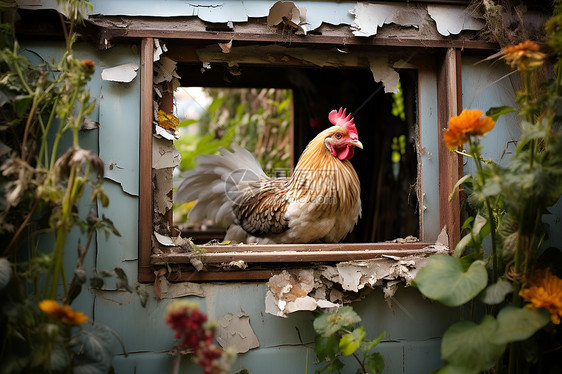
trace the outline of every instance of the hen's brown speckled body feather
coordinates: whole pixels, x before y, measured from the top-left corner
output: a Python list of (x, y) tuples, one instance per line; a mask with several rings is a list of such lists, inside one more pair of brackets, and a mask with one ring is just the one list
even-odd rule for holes
[(330, 151), (327, 139), (345, 130), (338, 126), (334, 126), (323, 131), (311, 141), (301, 156), (293, 174), (290, 178), (271, 178), (265, 175), (258, 163), (249, 152), (238, 146), (233, 145), (234, 153), (221, 149), (222, 156), (200, 156), (200, 165), (190, 171), (177, 192), (184, 201), (199, 200), (190, 213), (190, 218), (200, 219), (206, 216), (230, 226), (226, 238), (242, 242), (279, 243), (339, 242), (354, 228), (361, 211), (359, 179), (353, 167), (348, 159), (341, 160)]

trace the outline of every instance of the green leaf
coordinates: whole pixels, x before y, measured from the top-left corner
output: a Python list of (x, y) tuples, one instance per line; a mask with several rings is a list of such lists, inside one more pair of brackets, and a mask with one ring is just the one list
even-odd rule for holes
[(343, 362), (340, 361), (342, 360), (336, 359), (323, 368), (315, 371), (317, 372), (314, 373), (321, 373), (326, 371), (331, 372), (340, 372), (340, 371), (344, 366)]
[(488, 221), (487, 219), (479, 214), (476, 215), (473, 226), (471, 232), (474, 238), (478, 237), (477, 236), (481, 238), (482, 237), (481, 232), (487, 223)]
[(384, 330), (380, 335), (373, 340), (369, 341), (368, 340), (364, 342), (362, 349), (365, 354), (375, 347), (381, 342), (385, 335), (385, 334)]
[(421, 293), (430, 299), (437, 300), (447, 306), (460, 306), (473, 298), (486, 287), (488, 278), (484, 262), (480, 261), (474, 261), (465, 272), (461, 262), (458, 258), (447, 255), (434, 255), (429, 257), (426, 266), (420, 269), (415, 279), (416, 284)]
[(512, 283), (504, 279), (499, 279), (496, 283), (488, 286), (478, 297), (478, 299), (486, 304), (491, 305), (495, 305), (500, 303), (504, 301), (505, 297), (513, 291)]
[(0, 291), (6, 287), (10, 280), (12, 276), (12, 269), (9, 261), (5, 258), (0, 258)]
[(486, 370), (492, 367), (501, 356), (505, 350), (506, 344), (495, 344), (491, 342), (491, 338), (495, 335), (498, 323), (491, 315), (485, 315), (480, 324), (469, 321), (463, 321), (453, 324), (443, 335), (441, 347), (441, 355), (443, 360), (450, 364), (463, 368), (469, 368), (478, 372)]
[(470, 229), (472, 226), (472, 222), (474, 221), (474, 217), (472, 216), (471, 216), (466, 219), (461, 228), (461, 230), (468, 229)]
[(450, 203), (453, 199), (456, 191), (460, 186), (462, 184), (467, 180), (471, 179), (472, 177), (472, 175), (468, 174), (466, 175), (465, 175), (457, 181), (455, 185), (453, 186), (453, 190), (449, 196), (448, 200)]
[(354, 353), (360, 346), (364, 339), (366, 334), (363, 326), (360, 326), (352, 331), (351, 333), (348, 333), (342, 336), (339, 342), (339, 347), (343, 355), (348, 356)]
[(378, 352), (374, 352), (374, 353), (367, 355), (367, 356), (364, 363), (370, 374), (373, 374), (380, 373), (384, 370), (385, 366), (385, 364), (383, 356)]
[(491, 117), (495, 122), (501, 115), (505, 114), (510, 113), (515, 111), (516, 110), (508, 106), (502, 106), (500, 107), (493, 107), (489, 109), (486, 113), (486, 116)]
[(111, 350), (114, 341), (117, 340), (121, 345), (126, 356), (127, 355), (123, 343), (112, 329), (106, 326), (95, 323), (91, 330), (83, 330), (71, 339), (71, 344), (75, 352), (73, 358), (73, 373), (78, 374), (107, 373), (112, 366), (112, 360), (113, 354)]
[(315, 352), (317, 356), (320, 361), (331, 360), (335, 358), (339, 351), (339, 339), (338, 335), (334, 334), (328, 337), (325, 337), (321, 335), (316, 335), (315, 342)]
[(15, 98), (14, 103), (14, 109), (16, 118), (20, 119), (26, 117), (29, 113), (29, 111), (31, 108), (33, 100), (33, 96), (31, 95), (19, 95)]
[(463, 254), (466, 248), (470, 246), (472, 242), (472, 234), (468, 233), (460, 239), (455, 248), (453, 255), (456, 258), (460, 258)]
[(496, 344), (503, 344), (511, 342), (525, 340), (532, 336), (537, 331), (548, 324), (550, 321), (550, 314), (544, 309), (519, 308), (512, 305), (507, 305), (498, 313), (497, 320), (499, 325), (491, 341)]
[(314, 328), (317, 333), (323, 336), (328, 337), (334, 334), (342, 328), (350, 326), (361, 321), (361, 319), (351, 306), (344, 306), (334, 313), (325, 313), (316, 318), (313, 323)]

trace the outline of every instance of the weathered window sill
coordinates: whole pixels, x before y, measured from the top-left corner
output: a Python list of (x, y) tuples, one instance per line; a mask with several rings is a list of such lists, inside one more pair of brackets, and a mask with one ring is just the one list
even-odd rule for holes
[[(310, 264), (347, 262), (354, 261), (365, 261), (383, 258), (397, 260), (409, 257), (425, 257), (438, 253), (448, 253), (447, 247), (430, 243), (414, 242), (416, 243), (362, 243), (269, 245), (208, 245), (200, 246), (205, 253), (183, 252), (158, 253), (151, 256), (151, 265), (155, 267), (168, 267), (167, 279), (174, 281), (186, 280), (195, 281), (218, 280), (251, 280), (268, 279), (273, 275), (279, 273), (284, 269), (306, 267)], [(197, 272), (196, 267), (203, 268)]]

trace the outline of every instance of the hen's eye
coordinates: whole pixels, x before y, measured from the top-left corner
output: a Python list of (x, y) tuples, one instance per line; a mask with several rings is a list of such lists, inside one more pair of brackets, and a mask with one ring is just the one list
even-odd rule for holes
[(335, 135), (336, 139), (341, 139), (342, 138), (342, 134), (340, 133), (336, 133)]

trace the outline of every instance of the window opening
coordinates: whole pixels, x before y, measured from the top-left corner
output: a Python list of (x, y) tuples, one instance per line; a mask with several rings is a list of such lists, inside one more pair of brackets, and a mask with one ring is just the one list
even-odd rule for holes
[[(195, 159), (200, 155), (217, 154), (220, 148), (230, 148), (232, 143), (238, 144), (251, 152), (261, 164), (266, 175), (273, 177), (290, 176), (292, 161), (292, 91), (288, 89), (260, 88), (231, 88), (179, 87), (174, 94), (174, 114), (179, 120), (180, 137), (174, 143), (181, 157), (181, 161), (174, 171), (174, 185), (176, 186), (183, 181), (182, 174), (198, 164)], [(226, 231), (224, 227), (210, 219), (197, 222), (189, 221), (188, 215), (195, 202), (178, 201), (176, 193), (174, 199), (174, 225), (180, 229), (183, 237), (189, 237), (197, 244), (203, 244), (212, 240), (222, 240)]]
[[(326, 115), (333, 109), (346, 108), (352, 112), (364, 149), (356, 151), (351, 161), (360, 178), (361, 186), (362, 216), (354, 230), (345, 238), (344, 242), (374, 242), (419, 235), (419, 223), (416, 184), (418, 169), (418, 157), (415, 146), (417, 130), (417, 75), (415, 70), (400, 70), (400, 91), (395, 94), (384, 93), (383, 85), (374, 81), (370, 70), (357, 68), (335, 69), (327, 68), (258, 66), (252, 65), (238, 66), (235, 71), (229, 66), (214, 63), (211, 69), (202, 70), (200, 64), (180, 63), (177, 68), (182, 86), (205, 87), (198, 89), (214, 94), (216, 106), (205, 112), (201, 119), (188, 119), (189, 126), (207, 127), (207, 144), (212, 152), (217, 144), (223, 146), (231, 140), (245, 141), (249, 149), (258, 141), (234, 136), (220, 123), (211, 123), (209, 117), (214, 116), (214, 121), (245, 121), (256, 114), (256, 108), (247, 108), (237, 104), (230, 104), (233, 109), (218, 109), (218, 104), (243, 96), (242, 92), (291, 92), (293, 126), (289, 129), (292, 149), (288, 158), (286, 153), (270, 154), (269, 160), (260, 159), (265, 171), (272, 172), (271, 165), (277, 165), (275, 158), (280, 155), (279, 161), (290, 159), (290, 167), (294, 166), (309, 141), (330, 124)], [(222, 240), (222, 230), (211, 230), (208, 235), (186, 235), (196, 238), (200, 244), (212, 239)], [(188, 137), (175, 142), (177, 149), (193, 147)], [(250, 122), (235, 124), (241, 132), (253, 132)], [(179, 96), (183, 94), (176, 91), (176, 111), (181, 120)], [(174, 201), (176, 208), (175, 214), (178, 218), (182, 213), (179, 202)], [(188, 154), (183, 166), (192, 165), (192, 154)], [(228, 120), (220, 116), (228, 116)]]

